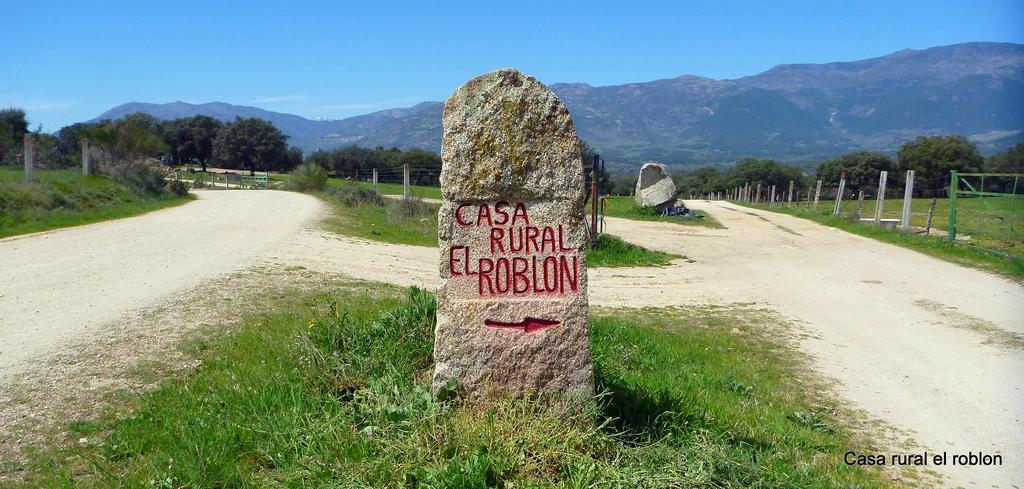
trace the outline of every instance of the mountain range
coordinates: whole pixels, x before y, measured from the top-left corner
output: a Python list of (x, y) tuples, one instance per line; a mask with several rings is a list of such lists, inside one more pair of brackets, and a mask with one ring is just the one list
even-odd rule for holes
[[(639, 83), (596, 87), (583, 83), (557, 83), (549, 86), (569, 108), (580, 135), (615, 167), (652, 159), (677, 165), (728, 163), (747, 156), (768, 157), (790, 162), (811, 163), (849, 151), (862, 149), (894, 153), (903, 142), (921, 135), (956, 133), (970, 136), (985, 153), (1000, 150), (1024, 139), (1024, 45), (1005, 43), (966, 43), (919, 50), (903, 50), (881, 57), (857, 61), (820, 64), (784, 64), (755, 75), (732, 80), (717, 80), (691, 75)], [(258, 117), (269, 120), (290, 137), (290, 143), (307, 150), (354, 145), (440, 150), (442, 102), (424, 102), (411, 107), (386, 110), (339, 120), (326, 121), (217, 102), (203, 104), (173, 103), (163, 104), (128, 103), (110, 110), (93, 120), (114, 119), (133, 112), (143, 112), (165, 119), (203, 114), (227, 121), (239, 117)]]

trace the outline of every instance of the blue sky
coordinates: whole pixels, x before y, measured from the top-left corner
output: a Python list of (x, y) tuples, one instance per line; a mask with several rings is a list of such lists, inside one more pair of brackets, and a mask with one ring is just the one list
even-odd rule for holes
[(777, 64), (846, 61), (884, 55), (905, 48), (917, 49), (969, 41), (1024, 42), (1024, 3), (1020, 1), (744, 2), (703, 1), (625, 2), (442, 2), (172, 2), (112, 1), (5, 2), (0, 8), (6, 21), (0, 32), (0, 105), (25, 108), (34, 127), (40, 123), (47, 132), (94, 116), (124, 102), (223, 101), (316, 118), (340, 118), (430, 100), (443, 100), (466, 79), (503, 66), (517, 67), (547, 83), (585, 82), (595, 86), (654, 80), (690, 73), (724, 80), (759, 73)]

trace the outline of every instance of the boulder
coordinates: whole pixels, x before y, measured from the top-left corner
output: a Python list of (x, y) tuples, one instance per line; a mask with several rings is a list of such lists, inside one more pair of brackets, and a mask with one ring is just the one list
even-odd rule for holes
[(675, 202), (677, 193), (676, 187), (665, 166), (657, 163), (648, 162), (643, 165), (638, 176), (634, 198), (639, 205), (660, 208), (670, 206)]

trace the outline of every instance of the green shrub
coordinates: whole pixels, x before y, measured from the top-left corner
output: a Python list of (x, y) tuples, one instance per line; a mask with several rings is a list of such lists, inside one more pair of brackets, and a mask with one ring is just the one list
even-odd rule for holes
[(433, 209), (421, 199), (417, 198), (405, 198), (394, 200), (387, 205), (387, 213), (389, 222), (396, 224), (409, 219), (420, 219), (425, 218), (433, 213)]
[(287, 189), (298, 191), (318, 191), (323, 189), (326, 185), (328, 177), (327, 173), (318, 165), (314, 163), (303, 163), (297, 167), (291, 172), (287, 185)]
[(360, 186), (350, 182), (339, 186), (329, 188), (326, 193), (330, 198), (342, 204), (346, 207), (354, 207), (363, 204), (369, 204), (379, 206), (383, 206), (385, 201), (383, 197), (372, 188)]
[(111, 176), (117, 181), (130, 188), (139, 196), (144, 198), (161, 196), (166, 195), (165, 179), (166, 173), (162, 167), (147, 161), (137, 161), (119, 166), (111, 170)]
[(166, 191), (171, 194), (177, 196), (182, 197), (188, 194), (189, 188), (189, 184), (185, 182), (178, 180), (172, 180), (167, 182), (166, 187)]

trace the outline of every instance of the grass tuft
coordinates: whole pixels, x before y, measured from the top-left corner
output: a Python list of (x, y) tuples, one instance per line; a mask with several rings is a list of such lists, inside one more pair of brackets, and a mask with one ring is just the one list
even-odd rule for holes
[(663, 266), (668, 265), (672, 260), (683, 257), (679, 255), (651, 250), (629, 243), (615, 236), (608, 234), (603, 234), (599, 238), (595, 246), (587, 252), (587, 264), (589, 268), (606, 267), (624, 267)]
[(638, 205), (631, 196), (608, 196), (604, 214), (611, 217), (645, 221), (669, 222), (679, 224), (700, 226), (719, 229), (724, 228), (719, 222), (712, 217), (700, 211), (694, 210), (692, 216), (668, 216), (664, 217), (652, 207)]

